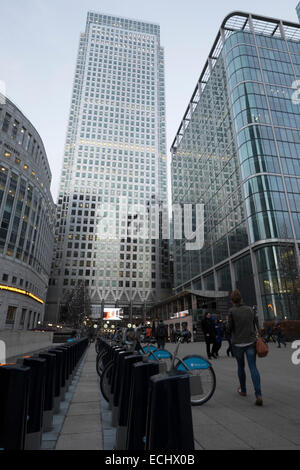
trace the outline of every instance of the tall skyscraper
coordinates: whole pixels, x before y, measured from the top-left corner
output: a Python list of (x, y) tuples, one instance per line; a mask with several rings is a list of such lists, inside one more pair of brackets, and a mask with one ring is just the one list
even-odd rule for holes
[(172, 146), (173, 204), (204, 204), (205, 222), (205, 243), (203, 249), (196, 251), (187, 251), (182, 240), (174, 240), (175, 293), (186, 291), (213, 291), (216, 297), (219, 291), (229, 292), (236, 287), (241, 290), (245, 301), (251, 305), (256, 305), (261, 319), (299, 319), (300, 291), (299, 273), (300, 267), (299, 247), (300, 241), (300, 111), (299, 89), (300, 67), (300, 25), (241, 12), (229, 14), (222, 24), (206, 64), (203, 70)]
[(169, 286), (168, 276), (164, 269), (165, 258), (161, 256), (161, 244), (158, 240), (142, 237), (131, 231), (139, 218), (137, 207), (145, 208), (146, 216), (153, 204), (167, 203), (167, 180), (164, 64), (164, 51), (160, 44), (160, 27), (156, 24), (92, 12), (88, 12), (86, 29), (80, 38), (59, 194), (57, 216), (55, 245), (47, 307), (48, 318), (57, 319), (60, 306), (79, 281), (83, 281), (89, 289), (93, 311), (101, 315), (105, 307), (122, 307), (130, 318), (136, 316), (142, 317), (147, 309)]

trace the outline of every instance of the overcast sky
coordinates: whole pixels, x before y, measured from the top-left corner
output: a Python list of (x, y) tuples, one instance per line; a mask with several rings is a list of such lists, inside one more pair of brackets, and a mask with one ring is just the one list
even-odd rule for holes
[(28, 117), (42, 137), (47, 153), (52, 173), (52, 194), (56, 202), (59, 182), (77, 51), (80, 32), (85, 30), (86, 15), (88, 10), (160, 23), (161, 28), (161, 44), (165, 48), (167, 121), (168, 150), (171, 145), (222, 21), (227, 14), (236, 10), (249, 12), (297, 22), (296, 8), (297, 0), (276, 1), (272, 0), (105, 0), (18, 0), (10, 1), (0, 0), (1, 25), (0, 30), (0, 80), (5, 82), (7, 95), (22, 111)]

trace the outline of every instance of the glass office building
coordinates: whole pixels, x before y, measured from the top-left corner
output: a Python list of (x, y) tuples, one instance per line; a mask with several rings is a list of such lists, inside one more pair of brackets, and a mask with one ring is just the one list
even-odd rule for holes
[(186, 290), (219, 291), (229, 292), (236, 287), (240, 289), (246, 303), (257, 306), (260, 319), (300, 319), (299, 253), (300, 233), (300, 103), (295, 81), (300, 79), (300, 25), (288, 22), (237, 12), (231, 14), (224, 20), (199, 80), (172, 146), (172, 182), (173, 204), (204, 204), (205, 222), (205, 245), (200, 251), (186, 251), (184, 241), (174, 240), (174, 269), (176, 293)]
[[(144, 315), (145, 311), (169, 286), (169, 278), (163, 264), (169, 260), (160, 249), (162, 241), (133, 237), (125, 229), (132, 226), (136, 220), (136, 207), (149, 208), (156, 201), (158, 205), (167, 202), (167, 176), (165, 110), (164, 53), (160, 43), (160, 25), (90, 12), (87, 16), (86, 30), (80, 38), (59, 194), (54, 255), (48, 295), (47, 309), (48, 319), (58, 319), (59, 306), (80, 280), (89, 288), (93, 311), (101, 316), (104, 308), (121, 307), (131, 317)], [(113, 226), (117, 228), (115, 234), (109, 232)]]
[(300, 23), (300, 2), (299, 2), (296, 8), (296, 10), (298, 17)]

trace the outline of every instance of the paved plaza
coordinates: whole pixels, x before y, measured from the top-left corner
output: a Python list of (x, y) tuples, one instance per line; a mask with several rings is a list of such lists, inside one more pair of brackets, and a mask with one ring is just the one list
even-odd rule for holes
[[(288, 344), (286, 349), (277, 349), (276, 345), (271, 344), (269, 356), (263, 359), (258, 359), (258, 365), (261, 375), (264, 404), (262, 408), (254, 406), (255, 399), (248, 366), (246, 366), (247, 373), (248, 397), (242, 398), (237, 393), (238, 384), (235, 360), (226, 356), (226, 348), (224, 343), (219, 360), (213, 360), (217, 381), (216, 392), (210, 401), (201, 407), (192, 407), (195, 443), (196, 450), (245, 450), (249, 449), (266, 450), (300, 450), (300, 366), (293, 365), (291, 359), (292, 353), (291, 344)], [(95, 369), (96, 356), (93, 344), (88, 352), (56, 445), (57, 450), (113, 449), (115, 431), (110, 424), (110, 414), (106, 402), (100, 397), (98, 379)], [(201, 343), (180, 345), (180, 356), (197, 353), (205, 356), (205, 344)], [(170, 351), (174, 351), (174, 345), (166, 345)]]
[[(223, 450), (228, 449), (240, 450), (245, 449), (271, 450), (280, 449), (300, 450), (300, 366), (293, 365), (291, 359), (292, 353), (291, 344), (287, 343), (287, 348), (279, 349), (274, 344), (270, 344), (270, 353), (265, 359), (257, 359), (258, 368), (261, 374), (262, 390), (265, 405), (261, 408), (254, 406), (255, 398), (248, 366), (246, 366), (248, 396), (244, 398), (240, 397), (237, 392), (238, 385), (236, 359), (227, 358), (225, 343), (222, 348), (219, 360), (213, 360), (213, 366), (216, 372), (217, 384), (216, 391), (212, 399), (201, 407), (193, 407), (193, 414), (195, 449)], [(193, 353), (198, 353), (205, 356), (205, 346), (202, 342), (193, 344), (181, 346), (181, 356)]]

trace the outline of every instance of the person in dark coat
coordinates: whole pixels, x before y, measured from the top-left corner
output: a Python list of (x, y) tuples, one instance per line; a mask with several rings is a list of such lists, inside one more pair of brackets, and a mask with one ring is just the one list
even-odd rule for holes
[(168, 337), (167, 327), (161, 319), (156, 329), (156, 337), (157, 341), (158, 349), (163, 349), (165, 348), (165, 344)]
[(273, 341), (275, 343), (276, 341), (274, 337), (273, 327), (271, 326), (270, 325), (267, 329), (266, 336), (266, 341), (269, 342)]
[(187, 328), (186, 326), (185, 326), (182, 331), (181, 336), (183, 339), (183, 343), (190, 343), (191, 341), (191, 337), (192, 337), (191, 333)]
[[(202, 330), (205, 338), (207, 353), (208, 358), (211, 359), (212, 357), (217, 358), (216, 351), (216, 334), (214, 324), (210, 313), (206, 313), (204, 318), (201, 323)], [(212, 345), (212, 350), (211, 348)]]
[(226, 353), (227, 351), (227, 356), (230, 357), (230, 353), (233, 358), (232, 346), (231, 337), (231, 332), (229, 320), (229, 317), (227, 316), (226, 320), (223, 325), (223, 335), (225, 339), (228, 343), (228, 347)]
[(213, 351), (217, 357), (219, 356), (219, 352), (222, 346), (223, 335), (223, 331), (222, 327), (221, 322), (214, 317), (213, 316), (213, 321), (215, 329), (216, 335), (216, 343), (215, 348)]
[(277, 340), (278, 346), (276, 347), (281, 348), (281, 344), (284, 344), (285, 348), (287, 347), (286, 343), (284, 339), (284, 335), (280, 325), (279, 323), (275, 328), (275, 332), (277, 336)]

